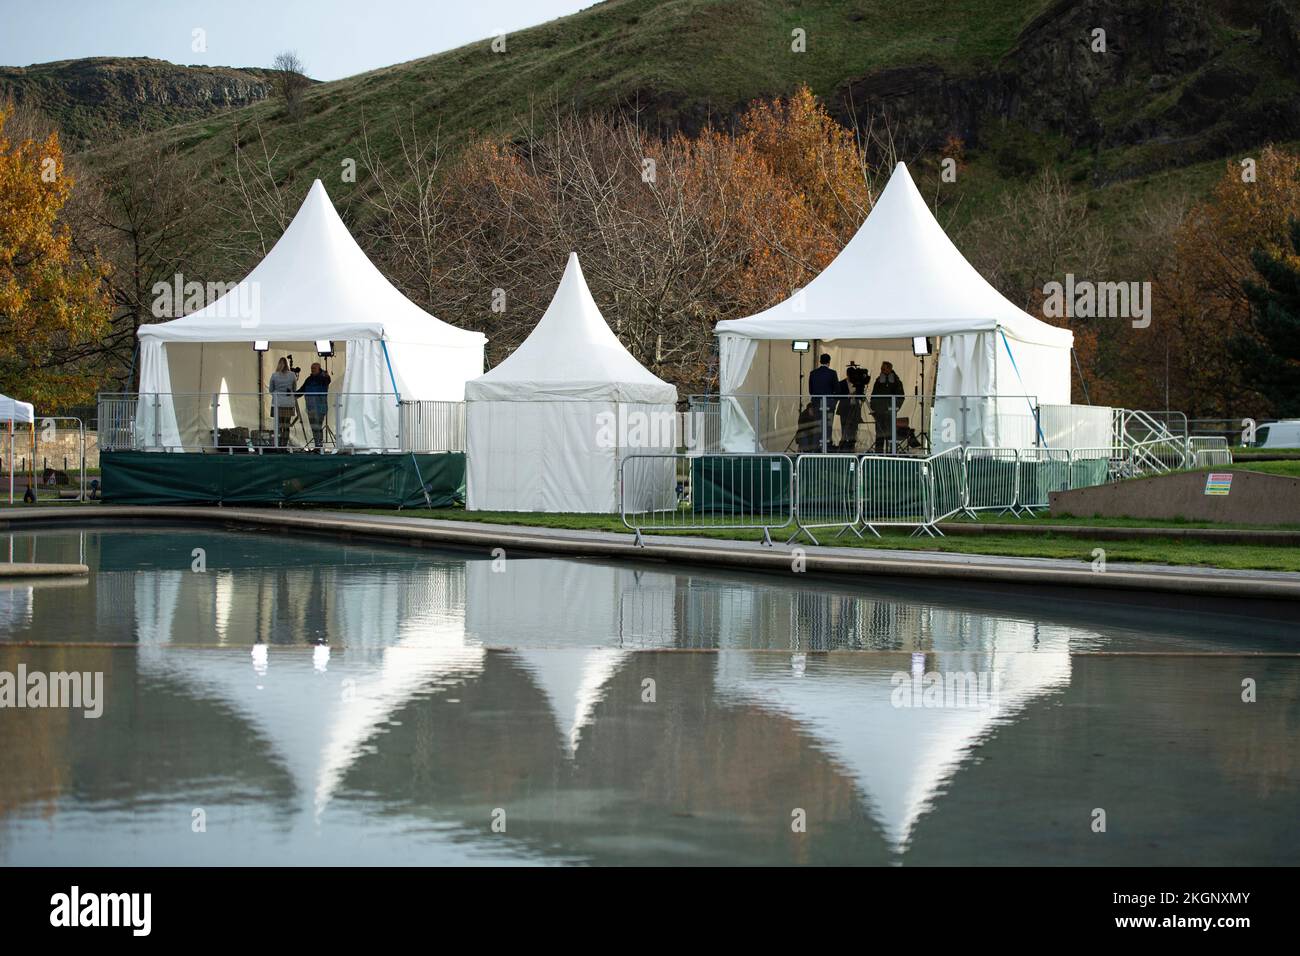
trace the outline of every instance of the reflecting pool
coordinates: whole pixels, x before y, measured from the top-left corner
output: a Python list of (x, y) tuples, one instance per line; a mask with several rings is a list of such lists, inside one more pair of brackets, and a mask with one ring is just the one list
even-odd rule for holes
[(0, 583), (0, 674), (102, 673), (102, 717), (63, 707), (0, 708), (0, 864), (478, 863), (1003, 864), (1297, 864), (1300, 855), (1294, 824), (1300, 789), (1300, 666), (1294, 623), (1222, 608), (1167, 609), (1025, 589), (996, 593), (904, 583), (721, 573), (699, 569), (347, 544), (327, 539), (187, 528), (0, 535), (16, 560), (86, 561), (88, 581)]

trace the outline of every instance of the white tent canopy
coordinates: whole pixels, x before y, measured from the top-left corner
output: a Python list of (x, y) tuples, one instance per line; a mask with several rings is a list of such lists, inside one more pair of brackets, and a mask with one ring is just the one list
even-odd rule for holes
[[(1069, 404), (1071, 332), (1040, 321), (1009, 302), (968, 263), (934, 218), (901, 162), (863, 225), (825, 270), (792, 297), (756, 315), (717, 323), (720, 351), (720, 392), (724, 395), (795, 395), (802, 391), (802, 369), (789, 344), (794, 339), (819, 343), (815, 352), (829, 352), (836, 366), (853, 357), (874, 375), (881, 359), (893, 362), (910, 395), (916, 388), (918, 368), (911, 347), (912, 338), (939, 338), (937, 375), (924, 383), (923, 392), (941, 396), (979, 396), (1033, 397), (1044, 403)], [(729, 421), (724, 421), (724, 443), (733, 450), (752, 450), (755, 437), (744, 416), (745, 402), (727, 404)], [(980, 434), (985, 425), (976, 423), (972, 443), (999, 443), (997, 434)]]
[(675, 442), (676, 389), (644, 368), (624, 347), (606, 323), (588, 289), (576, 254), (571, 253), (558, 289), (541, 320), (518, 349), (494, 369), (466, 384), (467, 418), (467, 504), (470, 509), (488, 510), (609, 513), (617, 510), (618, 462), (629, 452), (671, 450)]
[(0, 422), (7, 422), (17, 424), (34, 423), (34, 406), (30, 403), (14, 399), (6, 395), (0, 394)]
[[(466, 380), (482, 372), (485, 336), (441, 322), (407, 299), (366, 257), (339, 217), (318, 179), (279, 241), (243, 281), (204, 308), (175, 320), (140, 327), (141, 395), (258, 393), (258, 362), (251, 343), (264, 340), (272, 344), (264, 374), (269, 377), (277, 357), (292, 352), (302, 366), (315, 359), (315, 341), (334, 342), (334, 391), (346, 396), (395, 394), (406, 400), (461, 401)], [(344, 414), (354, 421), (356, 447), (395, 445), (396, 412), (377, 400), (344, 402)], [(139, 413), (165, 446), (184, 446), (186, 409), (165, 402), (155, 424), (150, 401), (143, 401)]]

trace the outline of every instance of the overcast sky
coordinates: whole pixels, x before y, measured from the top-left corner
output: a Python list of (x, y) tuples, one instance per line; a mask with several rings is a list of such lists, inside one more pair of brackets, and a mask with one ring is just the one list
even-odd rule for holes
[[(148, 56), (183, 64), (267, 67), (281, 50), (297, 50), (311, 77), (328, 81), (451, 49), (505, 30), (509, 32), (550, 20), (592, 5), (595, 0), (35, 0), (0, 0), (0, 65), (16, 66), (90, 56)], [(206, 52), (194, 50), (194, 30), (206, 31)]]

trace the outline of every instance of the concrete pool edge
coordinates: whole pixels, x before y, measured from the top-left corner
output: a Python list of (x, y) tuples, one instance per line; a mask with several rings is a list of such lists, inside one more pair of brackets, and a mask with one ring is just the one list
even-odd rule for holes
[(89, 567), (84, 564), (27, 563), (17, 562), (0, 562), (0, 581), (24, 578), (47, 577), (62, 577), (89, 576)]
[[(269, 509), (186, 506), (121, 506), (88, 509), (34, 508), (0, 516), (0, 528), (9, 531), (48, 527), (199, 523), (237, 529), (294, 530), (349, 539), (358, 538), (473, 549), (511, 549), (565, 557), (601, 557), (662, 563), (671, 561), (752, 571), (793, 573), (794, 546), (761, 547), (757, 542), (659, 536), (647, 537), (646, 547), (636, 547), (632, 535), (601, 531), (578, 531), (409, 517)], [(1111, 563), (1105, 571), (1095, 571), (1089, 563), (1059, 559), (822, 547), (802, 547), (803, 570), (816, 575), (858, 575), (929, 580), (1049, 585), (1079, 588), (1216, 597), (1300, 601), (1300, 573)]]

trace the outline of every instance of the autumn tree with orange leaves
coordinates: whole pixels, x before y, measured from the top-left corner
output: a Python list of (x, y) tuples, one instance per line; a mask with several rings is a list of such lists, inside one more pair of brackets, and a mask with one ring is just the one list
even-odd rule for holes
[(1184, 409), (1193, 416), (1233, 418), (1266, 416), (1274, 413), (1269, 400), (1259, 392), (1253, 369), (1229, 346), (1236, 337), (1253, 335), (1250, 305), (1243, 283), (1259, 279), (1251, 257), (1257, 249), (1276, 256), (1288, 251), (1289, 220), (1300, 215), (1300, 154), (1268, 146), (1248, 163), (1230, 160), (1207, 200), (1193, 206), (1175, 231), (1172, 248), (1162, 271), (1156, 276), (1152, 327), (1144, 332), (1134, 331), (1127, 365), (1160, 391), (1146, 398), (1165, 406), (1166, 387), (1168, 407)]
[(12, 106), (0, 105), (0, 232), (0, 391), (48, 408), (92, 399), (96, 384), (92, 375), (66, 366), (56, 357), (59, 351), (94, 339), (106, 329), (111, 309), (100, 283), (104, 271), (96, 264), (88, 265), (74, 257), (69, 229), (59, 217), (74, 187), (66, 172), (58, 134), (51, 133), (41, 141), (28, 136), (11, 138), (5, 127), (13, 113)]

